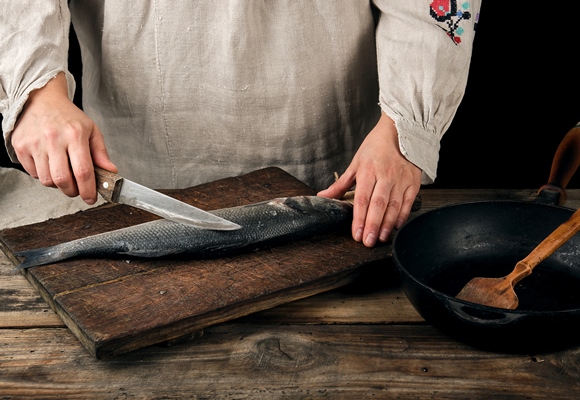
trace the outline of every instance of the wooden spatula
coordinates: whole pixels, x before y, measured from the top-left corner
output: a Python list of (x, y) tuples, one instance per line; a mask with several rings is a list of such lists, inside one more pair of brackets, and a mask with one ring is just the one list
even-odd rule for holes
[(488, 306), (509, 309), (513, 309), (517, 308), (519, 301), (517, 296), (514, 290), (514, 286), (522, 279), (531, 274), (533, 269), (542, 261), (548, 257), (562, 245), (580, 230), (580, 208), (568, 220), (563, 223), (540, 243), (527, 257), (517, 263), (513, 271), (509, 274), (503, 277), (497, 278), (488, 278), (476, 277), (469, 281), (458, 294), (456, 298)]

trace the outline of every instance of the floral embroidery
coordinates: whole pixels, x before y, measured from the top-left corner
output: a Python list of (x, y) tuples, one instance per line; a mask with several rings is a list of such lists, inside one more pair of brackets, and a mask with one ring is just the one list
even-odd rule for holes
[[(461, 36), (464, 32), (464, 28), (459, 24), (463, 21), (471, 19), (472, 15), (470, 11), (470, 3), (467, 1), (462, 2), (458, 10), (457, 0), (432, 0), (430, 4), (430, 15), (444, 26), (437, 25), (446, 32), (448, 36), (456, 45), (461, 43)], [(474, 30), (477, 25), (479, 14), (477, 14), (475, 19)]]

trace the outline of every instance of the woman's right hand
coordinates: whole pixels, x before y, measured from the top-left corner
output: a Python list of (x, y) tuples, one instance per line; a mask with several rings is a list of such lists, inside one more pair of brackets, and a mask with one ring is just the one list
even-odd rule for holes
[(93, 121), (68, 98), (66, 78), (62, 72), (43, 87), (31, 92), (12, 133), (11, 144), (19, 161), (27, 173), (36, 178), (45, 186), (58, 188), (69, 197), (79, 196), (88, 204), (94, 204), (98, 198), (94, 173), (94, 165), (113, 172), (117, 172), (117, 168), (109, 159), (102, 134)]

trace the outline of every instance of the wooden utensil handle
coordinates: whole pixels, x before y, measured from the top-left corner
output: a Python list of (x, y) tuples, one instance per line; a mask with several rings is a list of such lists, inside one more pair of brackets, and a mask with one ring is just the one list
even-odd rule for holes
[(525, 258), (519, 262), (525, 265), (529, 268), (532, 269), (553, 253), (573, 236), (580, 231), (580, 209), (577, 209), (568, 220), (563, 223), (548, 236)]
[(98, 167), (95, 167), (95, 174), (97, 185), (97, 190), (106, 201), (118, 203), (119, 193), (122, 186), (123, 178), (116, 174)]
[(565, 189), (567, 185), (576, 172), (580, 165), (580, 127), (574, 127), (568, 131), (558, 147), (552, 162), (548, 183), (540, 188), (538, 192), (545, 190), (551, 190), (560, 192), (559, 205), (563, 205), (566, 200), (566, 193)]

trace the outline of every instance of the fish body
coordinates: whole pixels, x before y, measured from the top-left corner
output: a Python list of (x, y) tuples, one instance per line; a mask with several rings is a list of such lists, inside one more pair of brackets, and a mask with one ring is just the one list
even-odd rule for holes
[(267, 245), (290, 240), (296, 240), (337, 229), (352, 220), (352, 206), (349, 202), (316, 196), (295, 196), (278, 198), (263, 202), (211, 211), (216, 215), (241, 225), (241, 229), (230, 231), (208, 230), (163, 219), (157, 220), (82, 238), (48, 247), (26, 250), (15, 254), (26, 259), (14, 269), (21, 269), (58, 262), (66, 259), (82, 257), (97, 258), (115, 255), (127, 255), (141, 257), (159, 257), (178, 254), (189, 254), (197, 258), (220, 256), (247, 248), (252, 245)]

